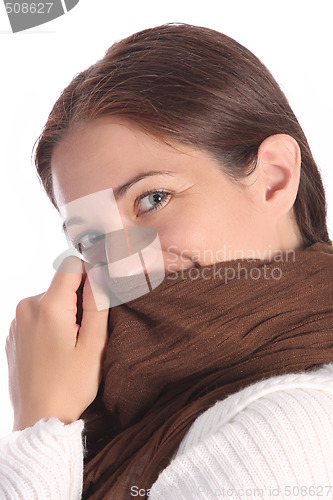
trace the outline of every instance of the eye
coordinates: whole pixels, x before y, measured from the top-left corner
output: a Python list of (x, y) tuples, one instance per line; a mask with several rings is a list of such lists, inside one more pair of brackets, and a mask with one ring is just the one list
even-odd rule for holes
[(135, 204), (137, 208), (141, 208), (138, 215), (149, 213), (159, 209), (166, 205), (170, 201), (171, 193), (170, 193), (163, 189), (153, 189), (143, 193), (136, 199)]
[(73, 243), (74, 247), (82, 254), (83, 254), (89, 250), (98, 242), (106, 236), (104, 234), (91, 232), (92, 233), (86, 233), (81, 236), (77, 237)]

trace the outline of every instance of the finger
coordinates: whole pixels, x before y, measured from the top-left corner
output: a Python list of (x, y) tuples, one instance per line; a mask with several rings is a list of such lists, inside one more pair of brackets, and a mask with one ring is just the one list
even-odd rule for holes
[(9, 333), (6, 339), (5, 348), (6, 355), (7, 359), (8, 366), (10, 368), (9, 363), (12, 358), (14, 350), (15, 352), (16, 346), (15, 336), (16, 324), (16, 319), (14, 318), (11, 323), (10, 326)]
[(83, 310), (81, 326), (79, 330), (78, 341), (82, 346), (84, 345), (93, 348), (97, 347), (100, 351), (104, 346), (107, 340), (108, 332), (108, 321), (109, 309), (104, 309), (98, 312), (90, 283), (88, 277), (86, 277), (83, 290)]
[(15, 342), (14, 339), (13, 329), (15, 322), (15, 320), (13, 320), (10, 326), (9, 334), (8, 335), (6, 339), (5, 348), (5, 350), (7, 358), (8, 360), (8, 357), (11, 347), (14, 343)]
[(85, 272), (83, 261), (75, 256), (70, 256), (65, 258), (54, 276), (48, 289), (43, 296), (43, 300), (56, 301), (59, 305), (63, 304), (64, 309), (72, 309), (76, 311), (76, 303), (77, 297), (76, 292), (80, 285)]
[(16, 319), (14, 318), (11, 323), (10, 326), (9, 331), (9, 335), (13, 335), (13, 332), (15, 328), (16, 323)]

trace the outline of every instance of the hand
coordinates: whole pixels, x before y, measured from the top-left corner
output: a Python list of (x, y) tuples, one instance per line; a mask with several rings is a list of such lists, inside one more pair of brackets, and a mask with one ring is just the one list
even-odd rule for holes
[[(90, 284), (84, 270), (82, 261), (75, 257), (67, 257), (55, 275), (48, 290), (43, 294), (23, 299), (17, 306), (15, 318), (11, 324), (9, 336), (6, 341), (6, 350), (9, 373), (9, 390), (14, 413), (14, 430), (20, 430), (32, 425), (42, 418), (55, 417), (67, 424), (77, 420), (83, 412), (96, 397), (101, 378), (101, 364), (107, 339), (108, 310), (97, 311)], [(78, 311), (77, 302), (77, 291), (84, 280), (81, 327), (76, 321)]]

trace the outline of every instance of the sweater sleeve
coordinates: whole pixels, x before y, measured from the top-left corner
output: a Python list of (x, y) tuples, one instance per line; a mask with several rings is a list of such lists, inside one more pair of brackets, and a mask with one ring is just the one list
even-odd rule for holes
[(218, 403), (214, 408), (215, 415), (211, 415), (213, 424), (209, 432), (203, 439), (176, 456), (167, 468), (162, 471), (151, 489), (149, 498), (153, 500), (177, 500), (229, 498), (304, 498), (333, 498), (333, 391), (327, 390), (295, 388), (275, 391), (253, 401), (227, 421), (219, 426)]
[(81, 420), (66, 425), (54, 418), (48, 420), (44, 419), (37, 422), (33, 427), (29, 427), (21, 431), (16, 431), (0, 439), (0, 498), (4, 500), (81, 500), (83, 469), (83, 446), (82, 439), (83, 421)]

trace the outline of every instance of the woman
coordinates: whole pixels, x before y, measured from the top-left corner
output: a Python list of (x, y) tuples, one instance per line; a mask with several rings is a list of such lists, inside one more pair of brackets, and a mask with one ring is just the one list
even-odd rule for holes
[[(332, 496), (333, 458), (332, 441), (333, 381), (332, 302), (333, 250), (326, 226), (326, 203), (322, 181), (303, 131), (278, 85), (263, 64), (247, 49), (225, 35), (206, 28), (173, 23), (141, 31), (113, 45), (101, 60), (75, 77), (56, 102), (38, 142), (35, 158), (38, 173), (48, 196), (63, 218), (65, 231), (85, 263), (74, 257), (64, 260), (46, 293), (20, 301), (7, 343), (11, 394), (15, 418), (13, 433), (2, 441), (1, 486), (4, 498), (87, 498), (91, 499), (166, 498), (213, 498), (217, 496)], [(140, 280), (144, 274), (151, 286), (146, 292)], [(163, 262), (164, 280), (157, 279)], [(152, 253), (144, 253), (151, 242)]]

